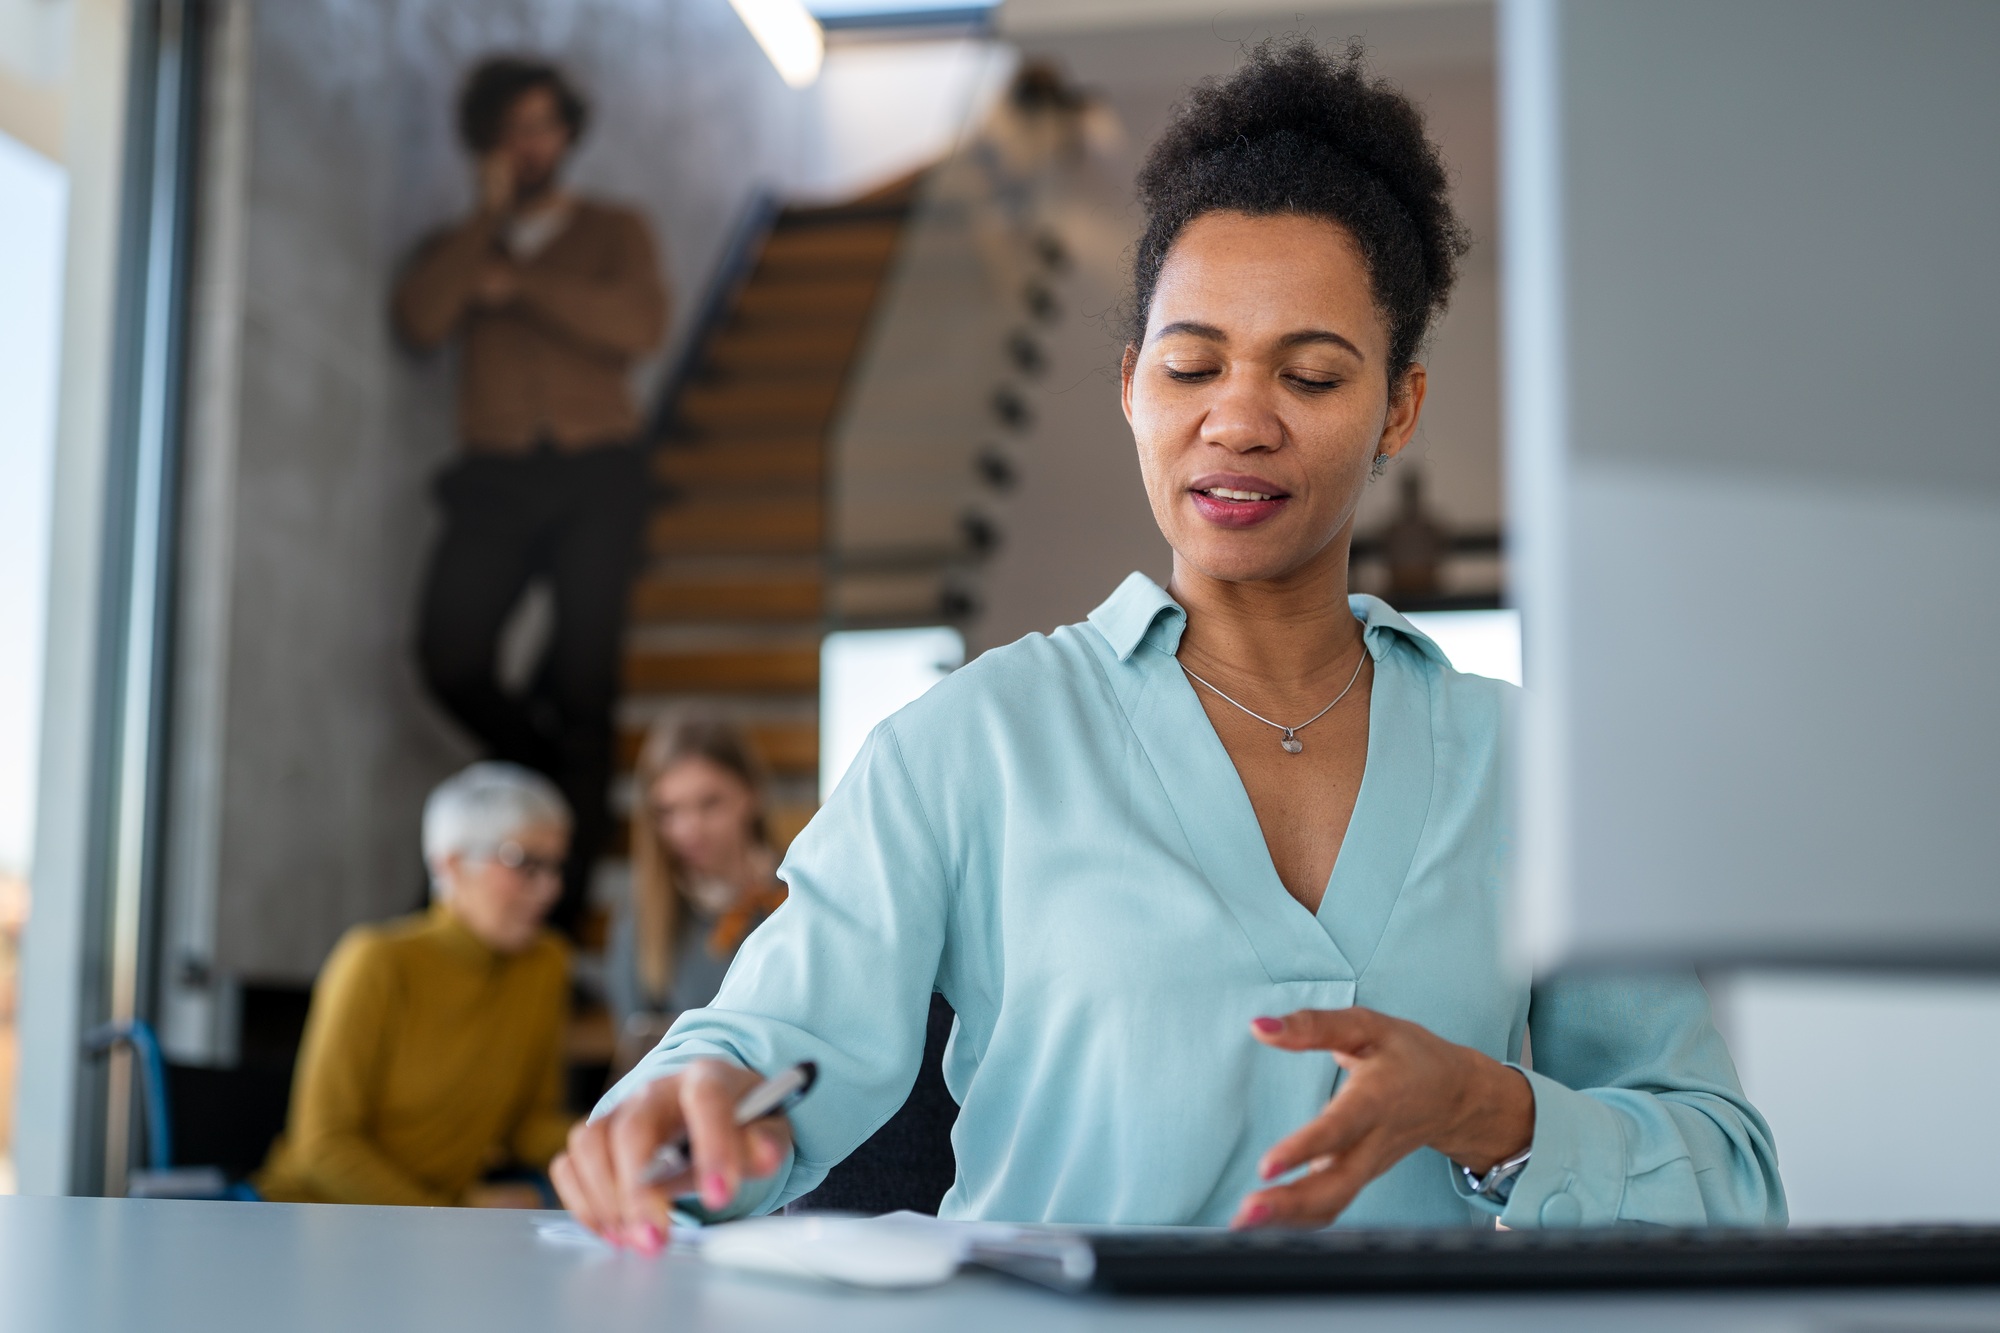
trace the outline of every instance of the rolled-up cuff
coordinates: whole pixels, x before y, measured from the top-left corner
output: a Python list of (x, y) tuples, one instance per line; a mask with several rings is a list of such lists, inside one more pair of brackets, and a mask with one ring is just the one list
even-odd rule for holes
[(745, 1180), (735, 1197), (725, 1209), (711, 1211), (703, 1207), (696, 1196), (680, 1196), (673, 1200), (674, 1210), (704, 1224), (720, 1223), (774, 1211), (780, 1201), (783, 1188), (790, 1176), (796, 1157), (796, 1149), (788, 1146), (783, 1163), (769, 1178)]
[(1529, 1081), (1536, 1105), (1531, 1160), (1516, 1178), (1504, 1204), (1472, 1194), (1459, 1171), (1453, 1170), (1455, 1188), (1483, 1211), (1496, 1214), (1506, 1228), (1521, 1229), (1608, 1225), (1617, 1220), (1626, 1182), (1626, 1144), (1618, 1113), (1597, 1100), (1531, 1070), (1520, 1069)]

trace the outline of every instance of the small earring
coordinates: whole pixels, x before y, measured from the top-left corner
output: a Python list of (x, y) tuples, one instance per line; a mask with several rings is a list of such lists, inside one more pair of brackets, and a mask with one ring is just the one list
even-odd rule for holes
[(1374, 458), (1370, 477), (1379, 478), (1385, 475), (1390, 456), (1385, 453), (1378, 453)]

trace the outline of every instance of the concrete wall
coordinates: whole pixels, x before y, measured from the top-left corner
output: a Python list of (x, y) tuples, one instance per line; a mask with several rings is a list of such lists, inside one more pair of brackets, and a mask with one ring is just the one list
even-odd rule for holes
[[(347, 924), (411, 908), (422, 892), (416, 833), (423, 792), (471, 752), (422, 698), (408, 647), (418, 578), (435, 529), (427, 480), (452, 451), (450, 355), (414, 358), (394, 345), (385, 310), (392, 274), (415, 240), (467, 206), (472, 182), (452, 130), (451, 99), (465, 66), (495, 48), (556, 55), (591, 94), (598, 117), (573, 166), (578, 188), (638, 203), (651, 217), (677, 295), (677, 336), (733, 223), (755, 188), (788, 183), (809, 153), (810, 95), (785, 88), (725, 0), (585, 0), (559, 5), (520, 0), (290, 0), (232, 7), (220, 23), (210, 119), (182, 592), (181, 686), (167, 975), (190, 963), (239, 978), (306, 981)], [(206, 1020), (195, 1019), (180, 1044), (199, 1048)]]
[(227, 1057), (234, 981), (308, 981), (341, 929), (413, 907), (424, 892), (416, 838), (423, 793), (472, 752), (422, 695), (409, 647), (419, 578), (436, 527), (427, 482), (452, 451), (452, 355), (410, 356), (392, 338), (385, 307), (396, 268), (422, 234), (460, 214), (471, 198), (471, 172), (453, 132), (452, 101), (464, 69), (496, 49), (554, 56), (590, 94), (596, 116), (570, 173), (578, 189), (635, 203), (650, 217), (677, 303), (668, 348), (637, 376), (642, 401), (691, 322), (717, 259), (754, 192), (837, 199), (933, 160), (955, 137), (984, 53), (965, 42), (836, 46), (815, 88), (785, 87), (726, 0), (227, 0), (218, 7), (209, 81), (181, 560), (163, 1006), (170, 1045), (186, 1056)]

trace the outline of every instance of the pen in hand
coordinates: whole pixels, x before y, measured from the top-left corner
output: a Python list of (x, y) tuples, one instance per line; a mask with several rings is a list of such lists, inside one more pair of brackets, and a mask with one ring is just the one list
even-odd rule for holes
[[(788, 1111), (811, 1089), (816, 1078), (816, 1064), (811, 1061), (803, 1061), (756, 1085), (739, 1100), (734, 1110), (734, 1124), (740, 1128), (772, 1115)], [(687, 1172), (690, 1166), (688, 1140), (684, 1129), (675, 1139), (656, 1150), (642, 1175), (643, 1182), (650, 1186), (661, 1186)]]

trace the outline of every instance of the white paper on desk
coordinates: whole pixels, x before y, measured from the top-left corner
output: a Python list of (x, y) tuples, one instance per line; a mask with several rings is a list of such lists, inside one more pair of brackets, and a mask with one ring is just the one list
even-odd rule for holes
[(607, 1244), (597, 1235), (566, 1215), (558, 1219), (536, 1221), (535, 1228), (537, 1238), (544, 1243), (555, 1245), (586, 1247), (609, 1248)]
[(923, 1287), (947, 1281), (978, 1245), (1003, 1243), (1019, 1235), (1021, 1228), (996, 1224), (947, 1222), (916, 1213), (903, 1212), (874, 1217), (815, 1214), (758, 1218), (706, 1228), (687, 1239), (707, 1263), (738, 1270), (885, 1289)]
[[(557, 1218), (537, 1221), (535, 1227), (537, 1238), (544, 1243), (555, 1245), (612, 1249), (608, 1243), (566, 1213)], [(670, 1237), (678, 1245), (698, 1232), (702, 1225), (699, 1221), (676, 1210), (671, 1215)]]

